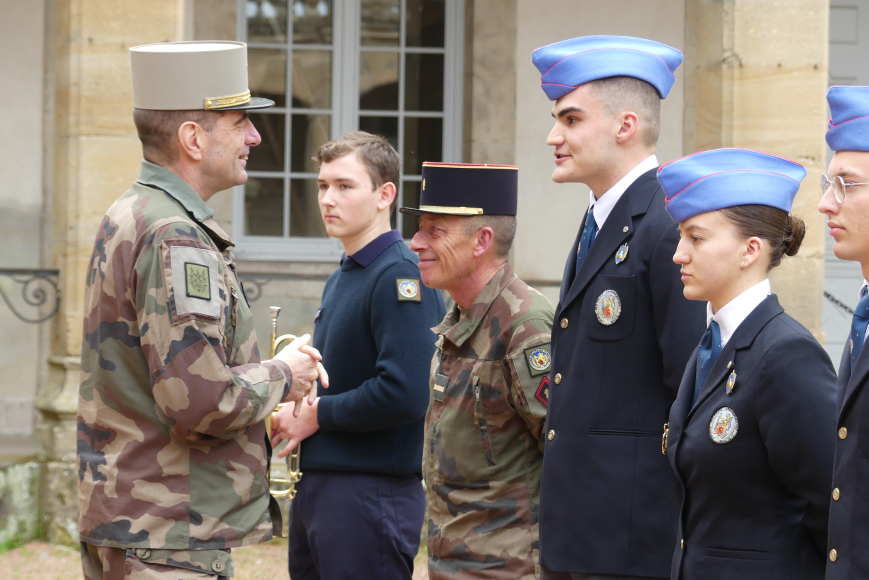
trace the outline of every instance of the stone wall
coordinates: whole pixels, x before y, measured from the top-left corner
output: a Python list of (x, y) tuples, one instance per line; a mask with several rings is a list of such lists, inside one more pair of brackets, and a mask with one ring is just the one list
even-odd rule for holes
[(719, 147), (744, 147), (783, 156), (806, 166), (808, 173), (796, 198), (793, 213), (806, 221), (807, 234), (797, 257), (784, 259), (781, 267), (771, 274), (772, 287), (787, 311), (823, 340), (821, 313), (823, 297), (824, 218), (816, 209), (820, 196), (819, 181), (827, 163), (824, 136), (827, 111), (825, 96), (827, 80), (829, 2), (824, 0), (686, 0), (685, 87), (684, 131), (685, 153)]

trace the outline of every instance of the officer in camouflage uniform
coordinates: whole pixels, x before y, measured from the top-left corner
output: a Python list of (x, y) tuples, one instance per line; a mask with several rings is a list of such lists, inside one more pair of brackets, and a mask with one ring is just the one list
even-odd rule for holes
[(270, 454), (264, 422), (281, 400), (301, 401), (322, 371), (317, 353), (301, 338), (272, 360), (261, 363), (250, 310), (237, 277), (228, 237), (212, 218), (213, 212), (204, 202), (216, 192), (245, 182), (246, 155), (261, 141), (243, 109), (272, 106), (271, 100), (251, 98), (247, 90), (246, 47), (243, 43), (168, 43), (132, 48), (134, 117), (145, 155), (137, 182), (110, 207), (100, 225), (87, 273), (78, 432), (80, 531), (84, 575), (87, 580), (116, 580), (124, 578), (207, 578), (233, 576), (230, 548), (269, 540), (281, 521), (270, 518), (270, 507), (276, 507), (268, 491), (267, 470)]
[(550, 334), (554, 312), (549, 300), (515, 276), (506, 258), (516, 230), (517, 167), (424, 163), (420, 208), (403, 208), (401, 212), (420, 214), (420, 227), (410, 246), (418, 254), (422, 280), (426, 286), (448, 290), (456, 303), (435, 331), (438, 336), (430, 381), (431, 396), (426, 418), (423, 469), (427, 489), (429, 574), (432, 579), (537, 579), (540, 575), (538, 552), (538, 512), (544, 441), (542, 436), (549, 394)]

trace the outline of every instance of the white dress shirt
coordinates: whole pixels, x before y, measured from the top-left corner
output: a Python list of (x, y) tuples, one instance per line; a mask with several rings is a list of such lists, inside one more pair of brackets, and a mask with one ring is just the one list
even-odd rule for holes
[(738, 327), (745, 319), (770, 293), (771, 288), (768, 278), (751, 287), (729, 302), (717, 312), (713, 312), (711, 303), (707, 303), (707, 328), (713, 320), (719, 324), (722, 348), (733, 335)]
[(593, 192), (589, 192), (590, 199), (589, 206), (593, 211), (596, 224), (599, 231), (610, 214), (613, 208), (625, 192), (639, 176), (652, 169), (658, 167), (657, 157), (653, 154), (643, 161), (628, 173), (598, 199)]

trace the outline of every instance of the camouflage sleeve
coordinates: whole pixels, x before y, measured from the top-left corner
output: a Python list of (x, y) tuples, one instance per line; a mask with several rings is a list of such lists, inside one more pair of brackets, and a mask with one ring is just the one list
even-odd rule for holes
[(510, 382), (510, 394), (516, 411), (523, 419), (542, 452), (544, 448), (544, 440), (543, 433), (549, 396), (551, 360), (550, 337), (551, 319), (530, 319), (523, 323), (522, 340), (508, 354), (505, 359), (505, 375)]
[[(134, 301), (140, 332), (142, 350), (146, 358), (158, 414), (176, 435), (189, 439), (198, 439), (203, 435), (229, 439), (237, 437), (239, 431), (264, 420), (287, 394), (290, 369), (285, 363), (277, 361), (258, 362), (255, 345), (245, 343), (256, 341), (252, 330), (245, 336), (227, 336), (227, 317), (234, 316), (231, 310), (232, 301), (238, 293), (232, 283), (221, 255), (212, 247), (206, 234), (190, 222), (158, 222), (136, 257), (135, 279), (130, 285), (135, 291)], [(254, 360), (249, 364), (230, 366), (230, 360)], [(236, 355), (242, 347), (249, 349), (253, 355), (246, 357)]]

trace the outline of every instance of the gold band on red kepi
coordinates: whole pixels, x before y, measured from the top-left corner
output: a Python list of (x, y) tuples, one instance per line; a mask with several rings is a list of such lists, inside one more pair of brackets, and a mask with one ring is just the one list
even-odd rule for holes
[(400, 209), (401, 213), (419, 215), (424, 213), (463, 216), (486, 215), (516, 215), (518, 194), (518, 166), (510, 165), (423, 162), (419, 207), (405, 207)]
[(171, 42), (137, 46), (130, 49), (134, 108), (149, 110), (229, 110), (256, 109), (274, 106), (274, 102), (268, 99), (251, 96), (248, 83), (247, 54), (247, 44), (240, 42), (218, 41), (196, 41), (192, 42)]

